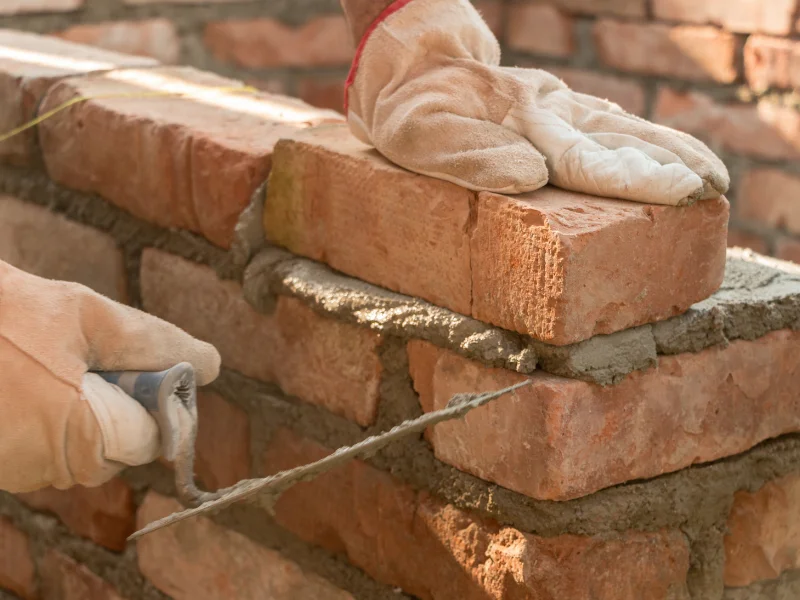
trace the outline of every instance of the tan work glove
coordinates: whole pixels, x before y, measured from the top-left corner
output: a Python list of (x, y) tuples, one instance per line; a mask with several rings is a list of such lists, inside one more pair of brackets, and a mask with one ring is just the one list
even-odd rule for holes
[(398, 0), (381, 15), (364, 37), (354, 60), (346, 93), (348, 123), (353, 134), (393, 162), (409, 170), (456, 183), (471, 190), (516, 193), (535, 190), (549, 182), (561, 188), (602, 196), (659, 204), (680, 205), (702, 198), (714, 198), (727, 191), (730, 179), (724, 164), (701, 142), (688, 135), (632, 116), (613, 103), (573, 91), (556, 77), (542, 70), (499, 67), (500, 51), (498, 43), (476, 10), (467, 0)]
[(211, 345), (196, 340), (176, 327), (147, 314), (112, 301), (81, 285), (42, 279), (0, 262), (0, 489), (13, 492), (27, 492), (49, 486), (64, 489), (74, 485), (95, 486), (104, 483), (125, 467), (149, 463), (160, 455), (159, 427), (139, 403), (88, 370), (164, 370), (184, 360), (195, 367), (199, 385), (211, 382), (219, 374), (220, 356)]

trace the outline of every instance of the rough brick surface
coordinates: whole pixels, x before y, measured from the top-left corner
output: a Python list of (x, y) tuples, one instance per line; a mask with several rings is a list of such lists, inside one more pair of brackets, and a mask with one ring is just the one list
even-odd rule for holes
[(570, 12), (581, 14), (596, 15), (600, 15), (607, 14), (628, 17), (646, 17), (646, 0), (551, 0), (551, 4)]
[[(303, 571), (293, 562), (235, 532), (227, 530), (205, 518), (193, 518), (146, 536), (137, 542), (139, 569), (156, 587), (176, 600), (194, 600), (201, 598), (208, 600), (258, 600), (266, 598), (273, 600), (342, 600), (353, 599), (350, 595), (317, 576)], [(183, 508), (176, 500), (149, 492), (138, 513), (138, 528)]]
[(777, 578), (783, 571), (800, 568), (800, 515), (797, 510), (800, 505), (800, 475), (794, 474), (770, 482), (754, 493), (742, 491), (736, 493), (733, 506), (728, 519), (725, 541), (725, 585), (733, 587), (745, 586), (760, 580)]
[(791, 261), (800, 264), (800, 240), (792, 239), (783, 239), (778, 242), (776, 250), (776, 256), (781, 259)]
[(33, 13), (68, 12), (76, 10), (80, 8), (84, 5), (85, 0), (4, 0), (0, 6), (0, 15), (11, 15)]
[(559, 77), (572, 89), (578, 92), (595, 96), (615, 102), (628, 112), (641, 116), (645, 114), (645, 94), (642, 85), (632, 80), (605, 74), (601, 74), (590, 71), (565, 67), (556, 67), (548, 66), (544, 69)]
[(8, 518), (0, 516), (0, 590), (7, 590), (26, 600), (33, 600), (36, 596), (35, 567), (31, 555), (30, 543), (27, 535), (15, 527)]
[(183, 96), (93, 99), (66, 110), (40, 124), (40, 137), (49, 176), (59, 183), (81, 191), (94, 192), (136, 216), (161, 226), (181, 228), (200, 233), (219, 246), (228, 248), (238, 216), (269, 172), (272, 149), (278, 139), (315, 120), (342, 118), (334, 113), (313, 108), (298, 100), (264, 94), (246, 94), (217, 91), (213, 88), (240, 87), (238, 82), (188, 68), (163, 68), (147, 70), (131, 70), (62, 81), (51, 90), (41, 110), (46, 111), (76, 96), (144, 92), (179, 92)]
[(527, 52), (562, 57), (567, 57), (573, 54), (576, 48), (572, 19), (550, 4), (512, 4), (507, 8), (508, 16), (506, 36), (506, 42), (511, 49)]
[(0, 259), (28, 272), (47, 278), (81, 283), (114, 300), (125, 302), (127, 298), (127, 280), (122, 252), (110, 236), (92, 228), (69, 220), (42, 207), (24, 202), (8, 196), (0, 195)]
[[(151, 59), (128, 56), (88, 47), (49, 37), (14, 31), (0, 29), (0, 96), (3, 100), (0, 106), (0, 132), (5, 133), (31, 120), (37, 105), (48, 89), (59, 79), (80, 74), (106, 70), (117, 67), (151, 66), (157, 63)], [(30, 165), (34, 160), (37, 140), (33, 129), (0, 143), (0, 161), (21, 165)]]
[(800, 41), (757, 35), (749, 36), (744, 46), (744, 62), (745, 74), (748, 84), (756, 90), (766, 90), (772, 88), (795, 88), (800, 86)]
[(246, 413), (214, 392), (200, 391), (198, 395), (198, 426), (195, 471), (200, 480), (210, 489), (214, 490), (232, 485), (250, 476), (250, 430)]
[(762, 236), (738, 229), (734, 228), (729, 228), (728, 237), (728, 248), (732, 247), (749, 248), (760, 254), (768, 254), (768, 246), (766, 241)]
[(785, 229), (793, 233), (800, 233), (800, 178), (776, 169), (762, 168), (746, 172), (741, 181), (737, 205), (737, 214), (740, 218), (764, 224), (774, 228)]
[[(713, 347), (699, 352), (660, 357), (658, 368), (632, 374), (611, 388), (544, 374), (532, 375), (534, 384), (468, 414), (464, 420), (439, 424), (428, 435), (438, 458), (460, 469), (532, 497), (547, 500), (567, 500), (627, 481), (651, 477), (743, 452), (763, 440), (800, 429), (800, 400), (796, 394), (800, 380), (800, 357), (796, 351), (800, 333), (782, 329), (754, 341), (734, 341), (727, 347)], [(442, 408), (454, 393), (492, 391), (523, 380), (524, 376), (505, 370), (488, 368), (426, 343), (413, 340), (409, 345), (410, 370), (425, 412)]]
[(672, 316), (713, 293), (723, 277), (728, 203), (724, 200), (702, 202), (688, 208), (672, 208), (593, 198), (548, 187), (528, 195), (512, 197), (490, 194), (474, 195), (455, 185), (410, 173), (392, 166), (350, 136), (344, 128), (330, 127), (310, 131), (278, 144), (265, 211), (266, 237), (295, 253), (324, 262), (345, 273), (395, 291), (417, 296), (455, 311), (559, 345)]
[(738, 42), (733, 34), (712, 27), (692, 26), (674, 26), (652, 23), (624, 22), (601, 18), (594, 26), (594, 37), (600, 59), (604, 64), (620, 70), (652, 75), (658, 75), (693, 80), (710, 80), (722, 83), (732, 83), (738, 76), (736, 61)]
[(250, 68), (341, 66), (348, 66), (355, 53), (348, 26), (343, 16), (336, 15), (312, 18), (300, 27), (293, 28), (273, 19), (237, 20), (210, 23), (206, 28), (204, 40), (211, 53), (219, 60)]
[[(399, 483), (391, 476), (356, 460), (311, 482), (300, 484), (287, 491), (276, 505), (277, 521), (307, 540), (348, 556), (349, 560), (380, 581), (396, 586), (421, 599), (464, 600), (547, 598), (608, 600), (675, 599), (688, 598), (684, 582), (688, 568), (688, 548), (681, 534), (665, 531), (650, 533), (628, 532), (602, 539), (569, 535), (547, 538), (530, 535), (467, 512)], [(329, 451), (286, 430), (281, 430), (268, 447), (264, 462), (270, 471), (279, 471), (324, 457)]]
[(82, 44), (85, 44), (128, 54), (151, 57), (163, 63), (171, 64), (179, 62), (180, 54), (180, 40), (175, 26), (167, 19), (154, 19), (150, 20), (109, 22), (76, 25), (55, 34), (59, 38)]
[(654, 119), (668, 126), (691, 133), (709, 143), (712, 147), (761, 158), (780, 160), (800, 160), (800, 111), (765, 100), (755, 105), (722, 104), (714, 101), (710, 96), (697, 92), (679, 92), (665, 87), (659, 92), (655, 109)]
[(730, 31), (744, 33), (761, 32), (785, 35), (792, 31), (795, 12), (798, 0), (653, 0), (653, 10), (655, 18), (703, 24), (708, 23), (720, 25)]
[(34, 509), (48, 511), (57, 515), (61, 521), (75, 533), (109, 549), (119, 551), (125, 548), (127, 536), (134, 531), (134, 511), (133, 492), (127, 483), (116, 477), (100, 487), (88, 488), (77, 486), (64, 491), (49, 488), (31, 493), (21, 494), (19, 498)]
[(281, 297), (272, 315), (258, 314), (243, 298), (240, 285), (230, 281), (220, 281), (211, 269), (156, 250), (145, 250), (142, 259), (141, 287), (145, 310), (176, 324), (194, 335), (215, 345), (221, 353), (224, 365), (260, 380), (275, 382), (286, 392), (364, 425), (371, 424), (376, 416), (381, 368), (377, 352), (380, 336), (364, 329), (319, 316), (297, 300)]
[(39, 568), (42, 584), (42, 600), (123, 600), (114, 587), (84, 566), (67, 556), (56, 550), (50, 549), (39, 563)]

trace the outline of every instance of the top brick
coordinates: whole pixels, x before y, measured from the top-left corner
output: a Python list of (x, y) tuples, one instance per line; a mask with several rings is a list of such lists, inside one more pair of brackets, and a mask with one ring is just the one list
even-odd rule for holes
[(732, 32), (743, 33), (759, 32), (786, 35), (792, 32), (794, 17), (797, 6), (797, 0), (770, 0), (766, 1), (740, 0), (653, 0), (653, 9), (655, 18), (701, 24), (717, 24)]

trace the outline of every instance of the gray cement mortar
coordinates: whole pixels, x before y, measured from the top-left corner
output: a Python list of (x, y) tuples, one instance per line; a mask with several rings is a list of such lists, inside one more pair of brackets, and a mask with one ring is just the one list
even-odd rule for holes
[(754, 583), (749, 586), (740, 588), (727, 588), (724, 593), (723, 600), (797, 600), (800, 596), (800, 570), (785, 571), (779, 578), (771, 580)]

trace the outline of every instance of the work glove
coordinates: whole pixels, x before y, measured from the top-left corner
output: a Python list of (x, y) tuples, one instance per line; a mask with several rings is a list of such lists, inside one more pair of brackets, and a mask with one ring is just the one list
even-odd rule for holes
[(558, 78), (542, 70), (499, 67), (500, 51), (496, 38), (468, 0), (399, 0), (387, 8), (366, 33), (357, 52), (346, 87), (347, 119), (353, 135), (373, 146), (390, 161), (414, 172), (453, 182), (468, 189), (513, 194), (536, 190), (549, 182), (561, 188), (595, 195), (656, 204), (683, 205), (698, 199), (715, 198), (727, 191), (730, 179), (724, 164), (702, 143), (689, 135), (631, 116), (614, 103), (572, 91)]
[(89, 487), (101, 485), (127, 466), (141, 465), (154, 460), (162, 453), (158, 425), (140, 404), (89, 370), (115, 371), (124, 370), (162, 371), (184, 360), (194, 366), (199, 385), (209, 383), (219, 374), (220, 356), (212, 346), (195, 339), (174, 326), (152, 316), (110, 300), (81, 285), (44, 279), (30, 275), (0, 261), (0, 489), (13, 492), (27, 492), (50, 486), (62, 489), (78, 484)]

